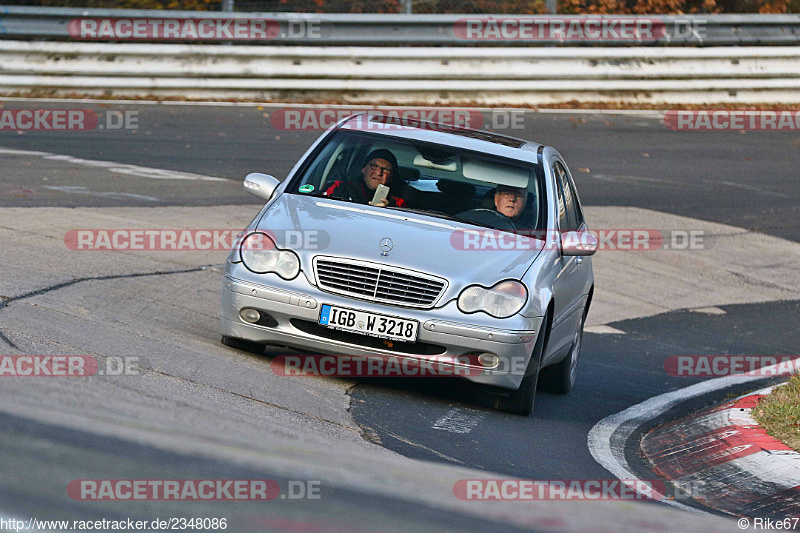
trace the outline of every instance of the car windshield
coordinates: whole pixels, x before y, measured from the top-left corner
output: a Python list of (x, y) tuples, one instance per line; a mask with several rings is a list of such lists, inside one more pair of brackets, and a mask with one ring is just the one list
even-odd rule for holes
[[(370, 203), (390, 209), (402, 210), (504, 231), (539, 230), (543, 224), (541, 187), (536, 177), (535, 165), (446, 146), (339, 130), (325, 144), (302, 175), (288, 189), (288, 193), (366, 204)], [(382, 201), (374, 195), (386, 192), (386, 199)]]

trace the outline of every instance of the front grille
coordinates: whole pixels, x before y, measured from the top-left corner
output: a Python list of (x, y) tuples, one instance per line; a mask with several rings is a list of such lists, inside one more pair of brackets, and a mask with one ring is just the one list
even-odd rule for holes
[(369, 300), (412, 307), (429, 307), (433, 305), (446, 287), (447, 283), (442, 279), (412, 271), (370, 263), (328, 258), (315, 258), (315, 269), (320, 288), (332, 292)]

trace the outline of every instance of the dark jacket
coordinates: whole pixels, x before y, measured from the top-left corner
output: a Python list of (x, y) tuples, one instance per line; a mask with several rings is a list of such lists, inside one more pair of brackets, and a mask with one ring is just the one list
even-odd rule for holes
[[(324, 195), (329, 197), (353, 201), (357, 203), (366, 204), (370, 202), (374, 196), (374, 192), (368, 189), (362, 177), (358, 176), (349, 180), (339, 180), (335, 181), (325, 190)], [(388, 206), (399, 207), (403, 207), (407, 204), (402, 198), (395, 196), (387, 196)]]

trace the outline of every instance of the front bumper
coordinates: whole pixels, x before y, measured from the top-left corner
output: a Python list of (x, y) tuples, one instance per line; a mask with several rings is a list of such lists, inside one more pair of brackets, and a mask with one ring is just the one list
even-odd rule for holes
[[(360, 356), (391, 356), (416, 360), (452, 361), (453, 368), (464, 370), (460, 377), (473, 382), (505, 389), (517, 389), (521, 383), (543, 318), (529, 318), (517, 315), (503, 321), (514, 329), (502, 329), (480, 323), (483, 318), (490, 322), (499, 320), (480, 313), (466, 315), (458, 311), (454, 301), (438, 309), (417, 309), (397, 307), (349, 298), (321, 291), (307, 282), (305, 276), (298, 276), (295, 285), (301, 285), (300, 290), (288, 290), (254, 283), (226, 275), (223, 282), (221, 302), (221, 331), (223, 335), (271, 345), (282, 346), (324, 354)], [(420, 325), (417, 343), (394, 343), (394, 349), (385, 349), (375, 346), (376, 342), (373, 338), (356, 334), (338, 335), (321, 326), (316, 326), (322, 303), (357, 309), (417, 321)], [(494, 371), (460, 363), (456, 358), (483, 352), (492, 352), (500, 358), (500, 364)], [(271, 316), (275, 320), (266, 325), (247, 323), (240, 318), (239, 311), (244, 307), (254, 308)]]

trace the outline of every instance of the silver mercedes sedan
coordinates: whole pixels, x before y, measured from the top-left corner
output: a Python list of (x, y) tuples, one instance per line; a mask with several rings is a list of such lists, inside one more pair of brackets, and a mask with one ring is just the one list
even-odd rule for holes
[(245, 230), (227, 258), (221, 297), (221, 331), (223, 344), (242, 349), (282, 346), (321, 354), (374, 358), (394, 357), (419, 366), (433, 360), (450, 364), (459, 378), (482, 384), (495, 396), (495, 408), (524, 415), (531, 414), (538, 380), (551, 391), (566, 394), (574, 385), (585, 319), (595, 290), (591, 259), (598, 242), (588, 230), (573, 179), (561, 155), (551, 147), (493, 133), (427, 122), (361, 114), (345, 118), (320, 136), (282, 182), (267, 174), (249, 173), (244, 182), (245, 189), (267, 203)]

